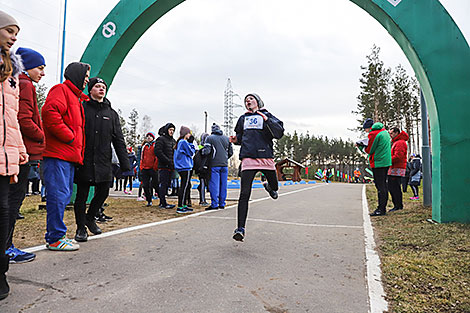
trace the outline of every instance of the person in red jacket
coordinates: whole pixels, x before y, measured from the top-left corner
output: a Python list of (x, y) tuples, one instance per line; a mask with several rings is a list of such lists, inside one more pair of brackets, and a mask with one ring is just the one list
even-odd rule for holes
[(403, 209), (403, 197), (401, 187), (401, 179), (405, 176), (407, 161), (407, 151), (408, 149), (407, 142), (409, 139), (409, 135), (405, 131), (401, 131), (398, 127), (394, 127), (390, 132), (390, 135), (392, 139), (391, 153), (392, 159), (392, 165), (389, 169), (387, 174), (388, 176), (388, 191), (390, 192), (394, 206), (389, 212), (391, 212)]
[(19, 250), (14, 245), (12, 241), (17, 217), (21, 206), (25, 197), (28, 186), (28, 175), (32, 166), (38, 166), (39, 161), (42, 159), (42, 154), (45, 147), (45, 138), (39, 113), (35, 88), (33, 82), (38, 83), (44, 75), (45, 61), (44, 57), (36, 51), (26, 48), (18, 48), (16, 54), (20, 56), (25, 70), (19, 76), (19, 84), (20, 90), (19, 99), (18, 120), (23, 141), (26, 147), (27, 154), (29, 155), (29, 162), (20, 166), (17, 183), (10, 186), (9, 197), (9, 229), (6, 254), (10, 257), (10, 263), (22, 263), (34, 260), (35, 254)]
[(153, 190), (158, 191), (159, 182), (158, 177), (157, 168), (158, 170), (158, 160), (154, 152), (155, 140), (155, 134), (152, 132), (148, 132), (145, 138), (145, 142), (142, 148), (142, 152), (140, 164), (140, 170), (142, 174), (142, 181), (144, 192), (148, 207), (152, 206)]
[(46, 247), (51, 250), (66, 251), (79, 250), (79, 244), (65, 237), (67, 228), (63, 221), (65, 207), (70, 201), (73, 190), (74, 171), (77, 164), (83, 165), (84, 151), (84, 141), (85, 137), (84, 130), (84, 111), (81, 102), (90, 100), (83, 92), (89, 80), (90, 65), (79, 62), (73, 62), (67, 66), (64, 73), (65, 81), (51, 88), (42, 109), (42, 116), (46, 142), (46, 147), (43, 155), (44, 159), (43, 164), (45, 186), (48, 192), (46, 200), (47, 218)]

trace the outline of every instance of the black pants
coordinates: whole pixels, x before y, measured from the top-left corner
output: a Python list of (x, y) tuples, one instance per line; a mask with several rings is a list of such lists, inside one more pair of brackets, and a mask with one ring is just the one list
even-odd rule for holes
[(419, 197), (419, 185), (416, 185), (410, 184), (410, 186), (413, 192), (414, 196), (415, 197)]
[(160, 198), (160, 193), (158, 190), (159, 183), (158, 174), (155, 170), (151, 169), (143, 169), (141, 170), (142, 176), (142, 180), (143, 188), (147, 202), (152, 202), (152, 199), (154, 191), (158, 193)]
[(401, 188), (401, 183), (402, 177), (400, 176), (390, 176), (389, 174), (387, 183), (388, 187), (388, 191), (389, 191), (391, 195), (394, 208), (399, 209), (403, 209), (403, 196)]
[(9, 266), (9, 257), (5, 254), (7, 238), (9, 229), (9, 205), (8, 201), (10, 185), (10, 176), (0, 176), (0, 276), (5, 274), (8, 270)]
[(94, 196), (89, 206), (88, 212), (86, 214), (86, 201), (88, 198), (89, 191), (92, 184), (81, 182), (77, 184), (77, 189), (76, 198), (74, 204), (74, 209), (77, 228), (84, 228), (87, 219), (91, 220), (98, 214), (99, 210), (103, 205), (109, 194), (109, 187), (112, 182), (103, 182), (94, 184), (95, 188)]
[(30, 180), (32, 184), (32, 190), (31, 190), (33, 194), (38, 194), (39, 192), (39, 186), (40, 180), (39, 178), (35, 178)]
[(9, 216), (9, 223), (8, 234), (6, 243), (6, 247), (9, 248), (12, 244), (12, 240), (14, 232), (16, 221), (17, 216), (20, 208), (25, 198), (26, 193), (28, 186), (28, 178), (30, 167), (27, 163), (23, 165), (20, 165), (20, 171), (18, 175), (18, 183), (10, 185), (8, 198)]
[(125, 192), (128, 182), (129, 184), (129, 190), (132, 191), (133, 187), (133, 176), (125, 176), (124, 179), (124, 183), (123, 187)]
[(171, 183), (171, 176), (172, 170), (163, 169), (158, 171), (160, 182), (160, 186), (158, 195), (160, 200), (160, 205), (165, 206), (167, 205), (166, 199), (166, 195), (169, 187)]
[[(246, 170), (241, 172), (241, 187), (239, 200), (238, 205), (238, 227), (245, 227), (248, 211), (248, 203), (251, 195), (252, 185), (254, 178), (258, 171), (258, 170), (250, 170)], [(268, 183), (272, 190), (277, 191), (278, 189), (278, 184), (276, 172), (273, 170), (260, 170), (264, 174), (267, 179)]]
[(409, 176), (405, 176), (401, 178), (402, 189), (403, 193), (406, 193), (407, 191), (408, 184), (409, 180)]
[(192, 171), (193, 170), (188, 170), (190, 171), (184, 171), (178, 172), (181, 178), (181, 187), (179, 188), (178, 195), (178, 207), (181, 207), (190, 204), (191, 181)]
[(376, 187), (378, 195), (378, 208), (379, 212), (384, 213), (386, 212), (386, 207), (388, 200), (387, 176), (387, 174), (389, 167), (383, 167), (379, 168), (374, 168), (372, 169), (373, 173), (374, 183)]
[(198, 187), (200, 203), (202, 203), (206, 202), (205, 193), (207, 189), (208, 191), (208, 179), (204, 176), (199, 176), (199, 179), (200, 183)]

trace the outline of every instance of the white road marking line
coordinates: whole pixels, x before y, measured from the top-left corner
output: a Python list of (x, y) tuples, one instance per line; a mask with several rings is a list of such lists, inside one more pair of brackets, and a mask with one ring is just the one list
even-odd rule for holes
[[(362, 229), (363, 227), (364, 226), (344, 225), (336, 225), (330, 224), (332, 225), (324, 224), (309, 224), (305, 223), (289, 222), (261, 219), (255, 219), (249, 218), (246, 220), (251, 221), (261, 222), (272, 223), (290, 225), (298, 226), (315, 227), (337, 228), (345, 228), (358, 229)], [(218, 219), (235, 220), (235, 218), (233, 217), (229, 217), (209, 216), (205, 216), (202, 218), (213, 219)]]
[(385, 294), (381, 278), (380, 259), (376, 251), (376, 244), (374, 238), (373, 230), (370, 218), (366, 195), (366, 185), (364, 185), (362, 192), (363, 218), (365, 238), (366, 271), (366, 275), (369, 297), (370, 313), (380, 313), (388, 310), (388, 304), (385, 298)]
[[(323, 186), (327, 186), (325, 185), (318, 185), (293, 191), (283, 193), (279, 193), (279, 197), (281, 197), (296, 193), (301, 192), (308, 190), (314, 189)], [(266, 200), (268, 200), (272, 199), (270, 196), (269, 197), (259, 198), (261, 199), (250, 200), (249, 204), (250, 203), (254, 203)]]
[[(204, 211), (180, 217), (169, 219), (151, 223), (144, 224), (116, 230), (107, 232), (101, 234), (88, 237), (88, 241), (93, 240), (104, 238), (125, 233), (155, 226), (179, 221), (189, 218), (198, 216), (217, 212), (219, 210), (213, 210), (209, 211)], [(32, 253), (43, 250), (47, 250), (46, 246), (44, 245), (37, 246), (24, 249), (23, 251), (27, 252)], [(323, 185), (319, 185), (310, 187), (279, 194), (279, 196), (284, 196), (299, 192), (308, 190), (322, 186)], [(272, 198), (270, 197), (263, 198), (250, 201), (251, 202), (257, 202), (267, 200)], [(227, 206), (226, 209), (233, 208), (237, 207), (236, 203), (235, 205)]]

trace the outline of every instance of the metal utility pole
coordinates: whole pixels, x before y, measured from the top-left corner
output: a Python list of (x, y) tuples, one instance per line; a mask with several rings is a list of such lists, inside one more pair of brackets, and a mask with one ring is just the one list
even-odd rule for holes
[(227, 83), (227, 85), (224, 94), (224, 122), (223, 126), (224, 130), (224, 134), (227, 136), (233, 135), (233, 121), (236, 117), (233, 113), (233, 109), (237, 107), (243, 107), (240, 105), (234, 104), (233, 99), (233, 97), (239, 97), (239, 95), (233, 92), (230, 78), (228, 78)]
[(66, 30), (66, 20), (67, 4), (67, 0), (65, 0), (64, 7), (64, 12), (63, 31), (62, 43), (61, 60), (61, 64), (60, 79), (60, 83), (63, 83), (64, 77), (63, 78), (64, 70), (65, 54), (65, 50)]
[(203, 132), (207, 133), (207, 121), (208, 115), (207, 111), (204, 111), (205, 117), (205, 131)]
[(432, 190), (431, 167), (431, 156), (429, 142), (428, 121), (428, 117), (426, 104), (423, 93), (421, 90), (421, 111), (422, 119), (421, 117), (422, 125), (422, 137), (423, 143), (422, 147), (423, 167), (423, 206), (432, 206)]

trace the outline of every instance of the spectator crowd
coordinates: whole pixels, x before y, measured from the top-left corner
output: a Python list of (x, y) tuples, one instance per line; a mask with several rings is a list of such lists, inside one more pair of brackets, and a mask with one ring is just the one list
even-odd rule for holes
[[(71, 62), (64, 71), (65, 82), (52, 86), (40, 111), (34, 83), (38, 83), (45, 74), (46, 61), (40, 52), (24, 47), (13, 50), (20, 28), (18, 20), (0, 10), (0, 87), (2, 95), (0, 110), (0, 300), (6, 298), (10, 291), (6, 275), (10, 263), (22, 263), (34, 260), (37, 255), (15, 248), (13, 241), (16, 219), (21, 218), (20, 209), (29, 188), (29, 182), (33, 183), (33, 194), (39, 194), (39, 179), (42, 183), (42, 200), (46, 202), (47, 220), (45, 234), (46, 247), (53, 251), (74, 251), (79, 249), (79, 243), (88, 241), (88, 231), (96, 235), (102, 232), (96, 222), (113, 219), (104, 214), (105, 203), (111, 187), (128, 194), (132, 192), (135, 176), (140, 182), (138, 195), (150, 207), (157, 198), (161, 209), (175, 209), (178, 214), (193, 212), (190, 195), (191, 178), (195, 173), (199, 178), (200, 204), (211, 210), (224, 209), (226, 204), (228, 171), (228, 160), (233, 154), (232, 144), (240, 145), (241, 175), (241, 189), (238, 210), (238, 225), (232, 238), (243, 242), (251, 185), (258, 170), (267, 178), (264, 188), (276, 200), (278, 187), (273, 157), (273, 139), (281, 138), (284, 132), (283, 123), (264, 108), (264, 104), (258, 94), (248, 94), (245, 98), (246, 113), (240, 117), (235, 128), (236, 136), (226, 137), (216, 123), (212, 125), (211, 134), (202, 134), (198, 144), (190, 128), (181, 125), (178, 132), (174, 123), (167, 123), (158, 130), (158, 136), (150, 131), (136, 150), (126, 145), (117, 113), (106, 96), (108, 83), (100, 77), (90, 77), (91, 65), (80, 62)], [(64, 212), (75, 191), (75, 198), (73, 202), (76, 225), (75, 238), (67, 238), (67, 228), (64, 222)], [(167, 203), (169, 190), (178, 197), (178, 206)], [(205, 199), (206, 189), (210, 194), (210, 204)]]

